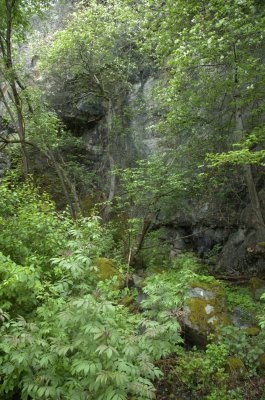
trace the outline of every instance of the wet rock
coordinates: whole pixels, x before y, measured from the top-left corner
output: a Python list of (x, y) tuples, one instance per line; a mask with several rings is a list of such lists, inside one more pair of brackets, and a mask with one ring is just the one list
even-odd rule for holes
[(138, 275), (134, 274), (133, 273), (132, 280), (133, 278), (133, 283), (136, 288), (142, 289), (144, 285), (144, 278)]
[(240, 328), (249, 329), (253, 326), (253, 317), (250, 313), (246, 313), (246, 311), (239, 307), (235, 307), (233, 311), (230, 315), (231, 320), (234, 325), (240, 327)]

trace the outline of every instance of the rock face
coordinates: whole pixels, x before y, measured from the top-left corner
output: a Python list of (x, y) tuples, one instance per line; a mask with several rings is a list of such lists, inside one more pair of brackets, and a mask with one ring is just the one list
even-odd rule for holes
[(130, 117), (128, 123), (132, 138), (138, 153), (141, 158), (145, 157), (156, 152), (158, 149), (160, 138), (154, 127), (155, 123), (157, 122), (156, 107), (154, 99), (154, 91), (158, 81), (153, 77), (149, 77), (147, 80), (138, 82), (134, 84), (131, 92), (128, 97), (128, 104), (130, 111)]
[(257, 246), (259, 239), (255, 230), (249, 230), (246, 228), (240, 228), (230, 236), (224, 246), (220, 257), (219, 264), (220, 270), (224, 271), (228, 273), (232, 274), (236, 272), (244, 273), (248, 275), (259, 273), (264, 273), (265, 269), (265, 255), (261, 252), (258, 251)]
[(260, 237), (252, 224), (252, 214), (249, 206), (237, 210), (231, 207), (222, 213), (214, 212), (215, 206), (214, 198), (212, 204), (208, 204), (202, 205), (194, 203), (192, 209), (188, 208), (180, 213), (172, 214), (171, 219), (167, 221), (167, 239), (172, 246), (171, 257), (173, 258), (183, 251), (188, 250), (192, 250), (202, 259), (207, 263), (211, 265), (215, 272), (221, 275), (240, 275), (244, 274), (249, 276), (258, 275), (264, 276), (265, 270), (265, 248), (264, 244), (260, 242)]
[[(244, 206), (235, 204), (219, 204), (218, 199), (213, 196), (209, 196), (210, 200), (188, 199), (184, 209), (173, 204), (170, 216), (165, 217), (161, 209), (161, 226), (167, 225), (168, 235), (168, 240), (171, 245), (171, 258), (177, 257), (180, 252), (187, 250), (193, 250), (201, 258), (216, 265), (219, 273), (226, 274), (262, 274), (265, 270), (265, 253), (256, 245), (259, 241), (255, 230), (252, 224), (253, 216), (249, 206), (247, 196), (243, 197)], [(115, 110), (121, 114), (122, 135), (117, 136), (110, 145), (115, 166), (122, 167), (129, 167), (135, 165), (135, 160), (144, 158), (159, 151), (160, 138), (155, 126), (159, 120), (160, 115), (153, 92), (157, 84), (162, 77), (150, 71), (144, 75), (139, 70), (135, 77), (130, 93), (120, 99), (120, 110)], [(94, 95), (86, 96), (86, 100), (73, 98), (70, 82), (61, 82), (60, 87), (50, 88), (50, 101), (69, 130), (83, 141), (84, 149), (85, 168), (90, 172), (100, 171), (103, 181), (110, 167), (108, 156), (109, 144), (106, 135), (106, 107), (102, 104), (102, 100)], [(49, 32), (53, 33), (63, 25), (75, 2), (67, 0), (64, 7), (56, 6), (50, 16), (47, 26), (42, 26), (39, 21), (35, 21), (35, 27), (43, 38)], [(35, 54), (31, 54), (29, 62), (32, 71), (36, 67), (37, 59)], [(265, 217), (265, 194), (260, 190), (260, 197), (263, 207)], [(182, 147), (186, 138), (178, 138), (178, 145)], [(241, 192), (245, 190), (241, 182), (238, 187)]]

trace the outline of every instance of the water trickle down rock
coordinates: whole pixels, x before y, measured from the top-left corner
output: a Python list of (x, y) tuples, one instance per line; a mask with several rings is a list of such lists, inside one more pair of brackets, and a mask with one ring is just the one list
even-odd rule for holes
[(149, 77), (145, 82), (139, 82), (134, 84), (128, 99), (128, 104), (130, 115), (129, 124), (129, 128), (136, 148), (140, 158), (145, 157), (158, 151), (159, 140), (160, 140), (154, 126), (157, 120), (155, 100), (154, 99), (154, 90), (157, 83), (153, 77)]

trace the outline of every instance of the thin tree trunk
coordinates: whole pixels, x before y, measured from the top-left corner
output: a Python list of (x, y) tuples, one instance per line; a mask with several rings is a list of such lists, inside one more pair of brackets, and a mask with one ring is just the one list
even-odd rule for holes
[(83, 214), (83, 212), (78, 194), (74, 184), (73, 183), (68, 177), (67, 174), (62, 166), (65, 163), (61, 154), (59, 154), (59, 157), (61, 161), (61, 163), (58, 163), (62, 172), (64, 176), (64, 179), (66, 183), (70, 189), (71, 194), (74, 200), (76, 214), (82, 216)]
[[(252, 169), (251, 165), (247, 164), (243, 166), (244, 176), (248, 191), (251, 207), (253, 211), (254, 215), (254, 225), (256, 229), (259, 240), (265, 240), (265, 225), (260, 202), (253, 176)], [(235, 71), (235, 80), (234, 78), (235, 86), (235, 116), (235, 126), (239, 141), (244, 138), (244, 123), (243, 119), (242, 110), (240, 104), (241, 93), (240, 93), (238, 72), (237, 61), (238, 63), (236, 47), (235, 43), (233, 47), (234, 51)]]
[(107, 201), (107, 205), (104, 211), (103, 217), (104, 221), (108, 221), (112, 206), (112, 202), (115, 195), (116, 187), (116, 176), (113, 172), (115, 167), (115, 162), (113, 157), (110, 151), (110, 138), (112, 130), (112, 122), (113, 114), (112, 103), (110, 99), (109, 100), (108, 106), (107, 121), (107, 126), (108, 148), (108, 156), (110, 171), (110, 180), (109, 193)]
[(130, 265), (136, 267), (137, 267), (135, 261), (136, 263), (136, 258), (139, 253), (142, 249), (145, 241), (146, 236), (149, 232), (152, 227), (152, 219), (150, 215), (146, 215), (143, 220), (142, 226), (138, 236), (136, 246), (131, 250), (130, 261)]
[(29, 173), (29, 160), (26, 147), (25, 138), (25, 129), (21, 102), (16, 85), (16, 81), (15, 74), (13, 66), (12, 49), (11, 41), (12, 31), (12, 9), (16, 2), (11, 2), (8, 0), (6, 0), (6, 25), (6, 38), (5, 42), (6, 46), (6, 49), (2, 48), (2, 44), (1, 46), (3, 58), (6, 66), (14, 103), (16, 111), (17, 125), (17, 131), (19, 138), (21, 142), (21, 148), (23, 168), (24, 175), (27, 176)]
[[(253, 221), (261, 240), (265, 240), (265, 225), (259, 198), (253, 176), (252, 169), (251, 165), (247, 164), (243, 166), (244, 176), (248, 191), (250, 202), (254, 215), (255, 220)], [(240, 108), (238, 105), (238, 94), (235, 100), (236, 104), (236, 130), (240, 136), (241, 140), (244, 135), (244, 129), (242, 113)]]
[(63, 191), (66, 199), (69, 206), (71, 215), (73, 219), (76, 219), (78, 214), (74, 204), (71, 198), (71, 194), (68, 189), (69, 180), (67, 183), (66, 175), (63, 169), (59, 163), (57, 161), (52, 151), (50, 149), (47, 153), (47, 156), (51, 161), (59, 178), (61, 185)]

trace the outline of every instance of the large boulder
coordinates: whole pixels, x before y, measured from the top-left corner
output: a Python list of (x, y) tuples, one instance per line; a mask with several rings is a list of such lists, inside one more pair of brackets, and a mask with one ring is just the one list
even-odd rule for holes
[(235, 274), (237, 273), (251, 275), (264, 273), (265, 269), (265, 249), (261, 246), (259, 246), (259, 236), (254, 229), (240, 228), (231, 235), (222, 250), (218, 265), (220, 270), (224, 273), (231, 274)]
[(183, 318), (184, 328), (189, 341), (193, 344), (198, 345), (202, 345), (206, 344), (208, 335), (214, 332), (219, 328), (223, 326), (229, 325), (231, 321), (228, 313), (225, 299), (224, 290), (216, 280), (210, 283), (198, 282), (194, 282), (188, 291), (186, 301), (183, 310)]

